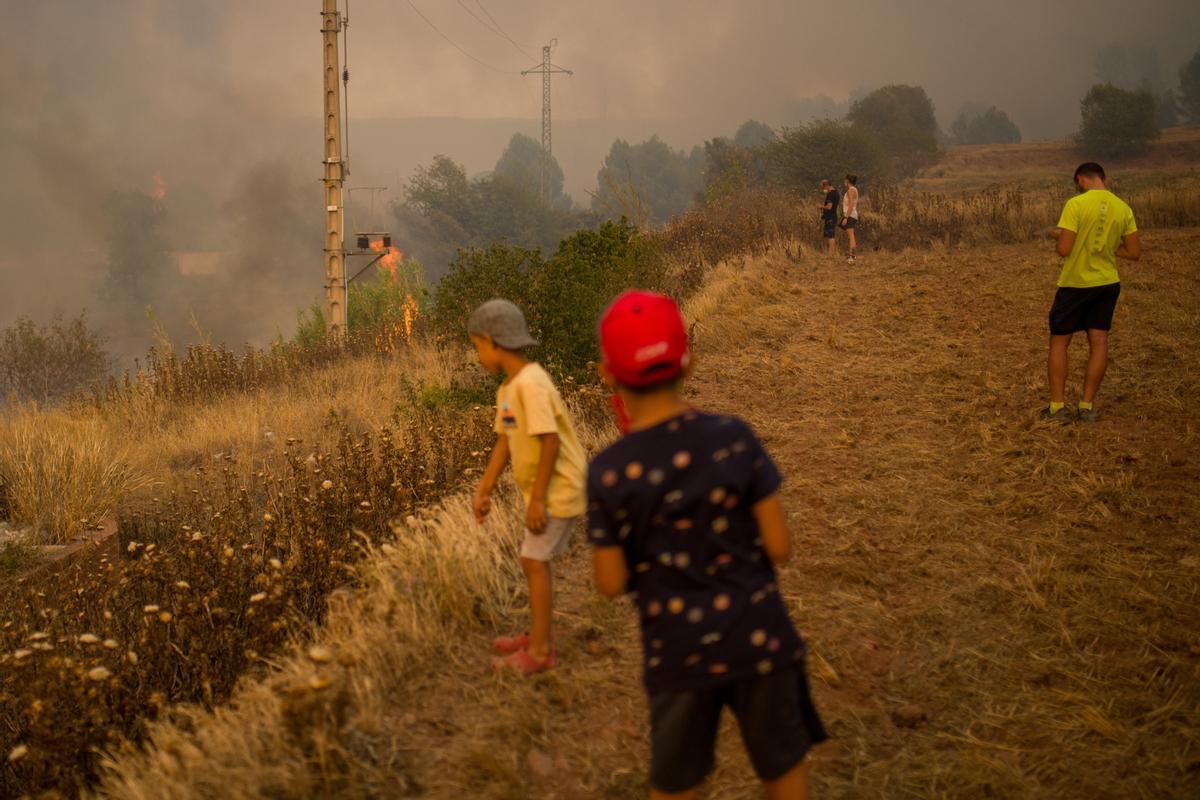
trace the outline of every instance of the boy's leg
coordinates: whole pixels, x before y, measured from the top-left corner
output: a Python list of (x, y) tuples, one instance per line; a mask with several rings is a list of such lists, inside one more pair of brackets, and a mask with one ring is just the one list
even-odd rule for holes
[(532, 620), (529, 645), (526, 651), (537, 660), (544, 660), (550, 653), (553, 587), (550, 566), (548, 562), (522, 556), (521, 563), (528, 583)]
[(1065, 386), (1068, 366), (1068, 352), (1072, 334), (1060, 335), (1052, 334), (1050, 338), (1048, 365), (1048, 378), (1050, 398), (1051, 403), (1064, 403)]
[(1092, 403), (1099, 388), (1106, 371), (1107, 364), (1108, 330), (1088, 329), (1087, 334), (1089, 345), (1089, 356), (1082, 397), (1083, 402)]
[(807, 763), (802, 761), (782, 777), (774, 781), (763, 782), (768, 800), (808, 800), (809, 794)]

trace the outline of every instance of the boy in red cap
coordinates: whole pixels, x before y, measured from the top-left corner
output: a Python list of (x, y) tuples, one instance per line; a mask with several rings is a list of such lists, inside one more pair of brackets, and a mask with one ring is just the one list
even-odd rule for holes
[(588, 470), (588, 522), (597, 588), (609, 597), (631, 592), (639, 609), (644, 651), (644, 683), (649, 695), (652, 752), (650, 774), (651, 798), (694, 798), (711, 770), (720, 714), (725, 705), (735, 714), (752, 764), (771, 798), (794, 800), (808, 797), (805, 757), (810, 747), (827, 737), (810, 697), (804, 664), (805, 651), (778, 590), (774, 565), (788, 560), (792, 548), (779, 494), (780, 474), (749, 426), (740, 419), (695, 411), (682, 398), (678, 389), (692, 367), (687, 331), (679, 309), (669, 297), (645, 292), (626, 292), (600, 318), (601, 376), (615, 391), (625, 414), (626, 435), (595, 457)]

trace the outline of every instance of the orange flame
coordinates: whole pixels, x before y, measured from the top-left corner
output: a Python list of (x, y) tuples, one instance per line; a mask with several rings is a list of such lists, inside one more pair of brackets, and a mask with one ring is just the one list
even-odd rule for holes
[[(397, 282), (399, 278), (398, 273), (398, 269), (403, 260), (403, 252), (391, 245), (387, 246), (387, 252), (380, 260), (379, 265), (381, 269), (387, 269), (393, 282)], [(381, 241), (376, 240), (370, 243), (370, 248), (376, 252), (384, 252), (384, 247)]]
[(156, 170), (152, 176), (153, 187), (148, 195), (154, 199), (160, 201), (166, 198), (166, 184), (159, 171)]

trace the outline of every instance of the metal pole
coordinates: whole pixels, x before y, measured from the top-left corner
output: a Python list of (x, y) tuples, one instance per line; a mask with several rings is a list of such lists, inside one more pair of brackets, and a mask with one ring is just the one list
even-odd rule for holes
[(551, 106), (551, 77), (550, 46), (544, 46), (542, 67), (543, 77), (542, 147), (542, 154), (540, 176), (541, 200), (546, 201), (549, 189), (548, 173), (552, 149)]
[(322, 21), (324, 76), (324, 141), (323, 178), (325, 202), (325, 278), (327, 331), (330, 336), (339, 341), (344, 340), (346, 329), (347, 287), (345, 265), (343, 202), (344, 165), (341, 149), (341, 130), (338, 37), (341, 27), (341, 18), (337, 8), (337, 0), (323, 0)]

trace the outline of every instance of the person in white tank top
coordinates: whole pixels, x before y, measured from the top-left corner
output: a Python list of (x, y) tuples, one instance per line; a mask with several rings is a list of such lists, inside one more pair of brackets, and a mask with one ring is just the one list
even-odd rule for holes
[(847, 233), (849, 249), (848, 263), (854, 263), (856, 251), (856, 234), (855, 230), (859, 216), (858, 211), (858, 200), (859, 194), (856, 186), (857, 176), (853, 174), (846, 174), (845, 179), (846, 190), (843, 196), (842, 205), (842, 220), (840, 225)]

